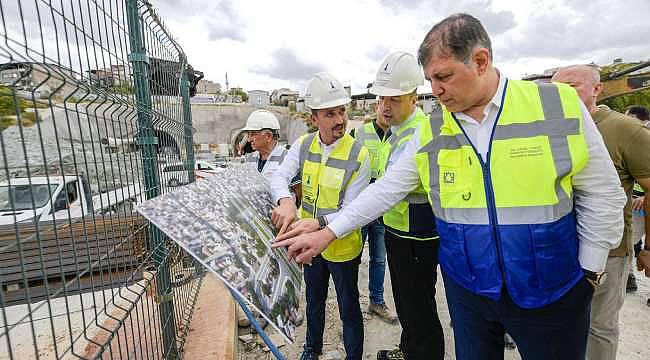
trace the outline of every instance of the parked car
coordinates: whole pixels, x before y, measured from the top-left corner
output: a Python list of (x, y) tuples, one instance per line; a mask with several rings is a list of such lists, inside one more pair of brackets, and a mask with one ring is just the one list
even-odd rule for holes
[(220, 155), (215, 155), (214, 159), (215, 165), (222, 168), (226, 168), (227, 167), (228, 159), (226, 156)]
[[(175, 187), (189, 183), (189, 177), (184, 163), (180, 162), (176, 162), (174, 163), (169, 163), (164, 165), (162, 169), (162, 175), (161, 182), (163, 186), (171, 187)], [(211, 164), (205, 161), (195, 161), (194, 173), (196, 178), (199, 179), (214, 175), (218, 173), (217, 166)]]

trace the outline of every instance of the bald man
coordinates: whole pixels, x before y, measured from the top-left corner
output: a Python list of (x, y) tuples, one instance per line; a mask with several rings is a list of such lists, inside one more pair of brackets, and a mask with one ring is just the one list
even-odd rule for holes
[[(612, 360), (616, 358), (619, 333), (618, 325), (619, 311), (623, 304), (627, 278), (630, 270), (631, 258), (634, 254), (631, 224), (632, 214), (631, 203), (632, 189), (636, 180), (647, 193), (650, 188), (650, 152), (638, 150), (650, 148), (650, 132), (638, 121), (608, 108), (604, 105), (596, 105), (596, 100), (602, 89), (599, 70), (595, 66), (577, 65), (561, 69), (554, 74), (552, 81), (566, 83), (575, 89), (594, 120), (608, 150), (628, 199), (624, 212), (625, 228), (619, 247), (610, 251), (605, 270), (607, 274), (606, 280), (596, 288), (591, 305), (591, 321), (587, 349), (587, 358), (591, 360)], [(645, 220), (646, 234), (650, 229), (650, 202), (645, 202), (646, 215)], [(646, 258), (650, 251), (650, 247), (646, 244)]]

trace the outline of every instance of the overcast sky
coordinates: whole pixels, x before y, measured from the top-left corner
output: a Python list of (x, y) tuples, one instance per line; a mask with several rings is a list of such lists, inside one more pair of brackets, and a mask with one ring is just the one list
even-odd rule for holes
[(415, 53), (426, 32), (437, 22), (448, 15), (459, 12), (470, 13), (481, 20), (493, 40), (494, 64), (508, 77), (519, 78), (526, 74), (539, 73), (548, 68), (569, 64), (594, 62), (601, 65), (610, 63), (619, 56), (626, 61), (650, 60), (650, 1), (646, 0), (443, 0), (273, 0), (150, 0), (185, 51), (193, 67), (205, 73), (204, 78), (224, 84), (227, 71), (230, 86), (241, 86), (246, 90), (288, 87), (303, 93), (306, 81), (317, 71), (329, 71), (346, 85), (351, 85), (353, 93), (365, 92), (366, 84), (372, 81), (382, 59), (390, 52), (400, 50)]

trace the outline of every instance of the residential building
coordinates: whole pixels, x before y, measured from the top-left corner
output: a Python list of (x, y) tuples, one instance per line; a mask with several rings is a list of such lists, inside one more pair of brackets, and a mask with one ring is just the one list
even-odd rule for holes
[(248, 104), (253, 106), (260, 107), (267, 107), (270, 103), (270, 97), (268, 91), (260, 90), (252, 90), (248, 92)]
[(221, 85), (218, 83), (213, 82), (209, 80), (208, 80), (203, 79), (198, 81), (196, 88), (196, 92), (199, 94), (217, 94), (221, 93)]

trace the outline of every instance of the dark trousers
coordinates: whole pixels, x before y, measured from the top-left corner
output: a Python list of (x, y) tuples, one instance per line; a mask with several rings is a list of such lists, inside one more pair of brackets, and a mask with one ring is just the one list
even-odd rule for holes
[(386, 229), (385, 237), (386, 247), (396, 311), (402, 327), (400, 347), (406, 358), (410, 360), (442, 360), (444, 356), (444, 339), (442, 327), (438, 316), (435, 298), (435, 285), (437, 276), (438, 254), (439, 240), (421, 241), (400, 237)]
[(352, 260), (344, 262), (331, 262), (326, 260), (320, 255), (312, 259), (312, 266), (304, 265), (304, 277), (306, 285), (306, 303), (307, 331), (305, 347), (317, 353), (322, 352), (326, 305), (328, 294), (329, 278), (331, 273), (336, 292), (340, 318), (343, 323), (343, 331), (344, 345), (346, 352), (346, 360), (362, 359), (364, 335), (363, 330), (363, 320), (359, 302), (358, 279), (358, 272), (360, 261), (360, 256)]
[(521, 355), (524, 360), (576, 360), (585, 359), (585, 355), (590, 316), (590, 307), (593, 289), (586, 279), (580, 280), (572, 289), (556, 302), (538, 309), (525, 309), (515, 305), (505, 289), (497, 302), (485, 297), (473, 294), (446, 276), (443, 271), (443, 276), (450, 314), (453, 322), (456, 356), (460, 360), (504, 360), (504, 335), (506, 331), (514, 340)]

